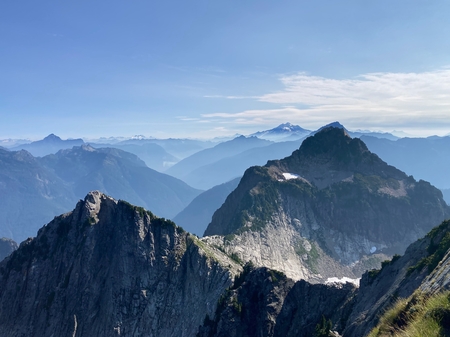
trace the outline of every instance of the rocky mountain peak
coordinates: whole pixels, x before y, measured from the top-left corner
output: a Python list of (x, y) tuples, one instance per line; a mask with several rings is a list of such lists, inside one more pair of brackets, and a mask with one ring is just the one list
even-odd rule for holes
[(81, 213), (81, 218), (82, 222), (91, 219), (90, 221), (96, 223), (99, 221), (98, 216), (103, 203), (110, 203), (117, 204), (117, 201), (110, 197), (104, 194), (99, 191), (90, 191), (84, 199), (84, 202), (78, 204), (75, 210)]
[(54, 134), (52, 134), (54, 133), (50, 134), (42, 140), (49, 142), (51, 141), (52, 142), (58, 142), (62, 141), (62, 139)]
[(151, 212), (123, 201), (117, 201), (97, 191), (93, 191), (80, 200), (73, 211), (57, 217), (39, 231), (37, 237), (24, 241), (16, 251), (0, 263), (0, 336), (141, 336), (193, 336), (207, 314), (212, 315), (221, 294), (231, 283), (233, 275), (240, 270), (240, 266), (220, 250), (209, 247), (171, 221), (156, 217)]
[(389, 177), (397, 179), (405, 179), (407, 175), (382, 161), (377, 155), (370, 152), (364, 142), (357, 138), (351, 138), (344, 128), (331, 126), (325, 128), (304, 140), (300, 148), (292, 153), (292, 155), (281, 160), (277, 161), (269, 161), (265, 167), (272, 167), (271, 171), (276, 173), (276, 179), (284, 179), (282, 175), (288, 173), (297, 175), (305, 179), (320, 189), (327, 187), (334, 183), (347, 179), (352, 179), (355, 173), (370, 175), (379, 175), (385, 178)]
[(370, 152), (360, 139), (349, 137), (343, 128), (328, 127), (306, 139), (298, 150), (294, 151), (292, 155), (281, 160), (270, 161), (263, 167), (253, 166), (246, 171), (238, 186), (227, 198), (225, 202), (215, 213), (205, 232), (205, 236), (224, 235), (224, 250), (247, 258), (257, 265), (281, 270), (294, 279), (305, 279), (322, 282), (339, 277), (357, 278), (365, 268), (374, 267), (382, 260), (396, 253), (402, 253), (408, 245), (450, 215), (450, 209), (445, 203), (439, 190), (424, 181), (418, 181), (384, 162), (376, 155)]
[(86, 144), (82, 144), (81, 147), (82, 150), (90, 152), (94, 152), (97, 150), (91, 146), (92, 145)]
[(345, 129), (333, 126), (329, 126), (324, 128), (312, 136), (305, 139), (300, 148), (298, 154), (306, 156), (316, 156), (325, 153), (332, 155), (337, 155), (343, 152), (351, 152), (355, 155), (362, 154), (368, 150), (364, 143), (358, 139), (352, 139)]

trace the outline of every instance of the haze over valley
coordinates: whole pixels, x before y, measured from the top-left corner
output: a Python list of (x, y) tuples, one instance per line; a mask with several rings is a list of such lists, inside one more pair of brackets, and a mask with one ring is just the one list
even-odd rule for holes
[(0, 337), (111, 337), (397, 337), (450, 336), (450, 39), (450, 3), (414, 1), (252, 1), (68, 1), (5, 1), (0, 4), (0, 74)]

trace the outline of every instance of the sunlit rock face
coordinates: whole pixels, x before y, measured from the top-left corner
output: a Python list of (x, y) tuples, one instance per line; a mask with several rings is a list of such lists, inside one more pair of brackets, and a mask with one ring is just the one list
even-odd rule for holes
[(205, 245), (170, 221), (159, 218), (142, 208), (133, 206), (123, 201), (117, 201), (99, 192), (91, 192), (71, 212), (56, 218), (40, 230), (36, 238), (23, 242), (18, 250), (0, 264), (0, 336), (193, 336), (206, 315), (214, 313), (217, 301), (224, 289), (230, 285), (234, 274), (241, 268), (223, 253)]
[(324, 283), (330, 278), (358, 278), (364, 270), (380, 266), (380, 262), (397, 253), (403, 253), (408, 245), (427, 233), (435, 225), (450, 216), (449, 206), (445, 203), (439, 190), (424, 181), (418, 181), (384, 162), (376, 155), (370, 152), (360, 139), (350, 138), (344, 129), (329, 127), (306, 139), (300, 148), (282, 160), (270, 161), (263, 167), (254, 166), (247, 170), (236, 189), (230, 194), (221, 208), (216, 211), (211, 222), (205, 232), (206, 240), (222, 246), (229, 254), (235, 253), (243, 260), (249, 260), (260, 266), (264, 266), (282, 271), (292, 278)]

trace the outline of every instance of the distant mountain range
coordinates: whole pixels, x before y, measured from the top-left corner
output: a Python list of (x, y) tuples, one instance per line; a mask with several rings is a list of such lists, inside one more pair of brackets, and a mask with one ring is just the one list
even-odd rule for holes
[(63, 140), (59, 137), (53, 134), (51, 134), (41, 140), (32, 142), (28, 144), (21, 144), (10, 149), (10, 150), (14, 151), (25, 150), (29, 152), (36, 157), (41, 157), (50, 154), (55, 153), (62, 149), (69, 149), (75, 146), (79, 146), (85, 143), (82, 139), (75, 139)]
[(208, 190), (202, 193), (192, 200), (190, 204), (174, 217), (173, 220), (176, 224), (182, 227), (186, 230), (198, 236), (202, 236), (208, 225), (211, 221), (214, 213), (224, 202), (229, 194), (236, 188), (241, 178), (239, 177), (225, 183), (215, 186)]
[[(166, 173), (178, 178), (197, 188), (207, 189), (236, 177), (239, 173), (235, 176), (220, 178), (214, 182), (206, 182), (205, 179), (194, 172), (200, 168), (219, 161), (225, 158), (233, 156), (243, 152), (249, 149), (266, 146), (273, 143), (272, 142), (254, 137), (249, 137), (241, 136), (232, 140), (221, 143), (211, 148), (205, 149), (194, 154), (182, 160), (167, 170)], [(217, 176), (221, 176), (218, 172)]]
[[(0, 268), (0, 335), (13, 337), (34, 336), (151, 336), (244, 337), (379, 336), (401, 334), (416, 336), (447, 335), (450, 325), (450, 219), (450, 206), (446, 205), (439, 190), (426, 181), (417, 180), (385, 162), (364, 143), (366, 139), (387, 149), (401, 145), (403, 153), (409, 154), (409, 142), (352, 138), (340, 123), (324, 128), (303, 140), (276, 143), (254, 137), (241, 137), (186, 157), (184, 165), (212, 184), (214, 174), (224, 176), (256, 161), (278, 158), (246, 169), (243, 176), (201, 193), (177, 179), (150, 169), (135, 155), (117, 148), (97, 148), (84, 144), (36, 158), (25, 150), (15, 151), (0, 150), (0, 235), (18, 237), (39, 229), (36, 236), (23, 241), (19, 246), (9, 239), (0, 239)], [(429, 163), (447, 155), (445, 139), (433, 138), (425, 142), (413, 140), (419, 162), (426, 149), (432, 153), (423, 159)], [(180, 144), (179, 140), (161, 145), (137, 138), (118, 145), (151, 156), (151, 152), (166, 155), (168, 144)], [(201, 239), (184, 230), (200, 231), (208, 222), (205, 234)], [(182, 152), (187, 153), (200, 144), (188, 143)], [(157, 216), (176, 215), (176, 223)], [(409, 333), (420, 326), (420, 333)], [(62, 214), (54, 217), (55, 209)]]
[(251, 134), (250, 136), (254, 136), (263, 139), (274, 141), (291, 141), (298, 140), (304, 138), (310, 134), (311, 130), (304, 129), (297, 125), (293, 125), (288, 122), (280, 125), (274, 128), (269, 130), (261, 131)]
[(242, 176), (247, 168), (256, 165), (264, 165), (268, 160), (279, 159), (289, 155), (300, 146), (301, 140), (299, 141), (279, 142), (270, 144), (266, 146), (262, 146), (254, 147), (232, 156), (226, 157), (209, 164), (199, 167), (185, 175), (182, 179), (192, 186), (202, 189), (207, 189), (230, 180), (236, 177)]
[(36, 234), (37, 229), (50, 220), (56, 215), (67, 212), (77, 199), (73, 191), (56, 173), (42, 165), (38, 158), (33, 157), (30, 153), (24, 150), (18, 151), (8, 151), (0, 150), (0, 198), (3, 202), (0, 202), (0, 236), (11, 238), (18, 242)]
[(37, 229), (56, 215), (68, 211), (71, 205), (88, 192), (92, 190), (99, 190), (114, 196), (119, 199), (129, 200), (138, 205), (152, 209), (158, 215), (169, 218), (174, 216), (189, 204), (201, 191), (193, 188), (181, 181), (168, 175), (160, 173), (147, 167), (143, 161), (133, 154), (118, 149), (108, 148), (95, 149), (87, 145), (84, 145), (70, 149), (62, 150), (54, 154), (38, 158), (33, 157), (29, 152), (22, 150), (17, 152), (0, 150), (0, 193), (2, 201), (0, 205), (0, 211), (3, 215), (0, 219), (0, 236), (4, 236), (20, 241), (29, 236), (34, 236)]
[(179, 159), (169, 153), (161, 146), (155, 143), (149, 142), (143, 142), (142, 144), (138, 143), (137, 144), (131, 143), (118, 143), (109, 145), (105, 144), (96, 144), (98, 143), (88, 144), (98, 149), (108, 147), (120, 149), (124, 151), (129, 152), (134, 154), (144, 161), (147, 166), (157, 171), (162, 172), (166, 170), (173, 165), (179, 161)]
[(430, 182), (439, 188), (446, 189), (450, 189), (450, 175), (448, 174), (450, 165), (450, 137), (407, 138), (402, 138), (395, 141), (391, 140), (365, 136), (360, 137), (367, 145), (370, 150), (375, 153), (388, 163), (395, 166), (418, 179), (422, 179)]
[[(229, 141), (221, 143), (212, 148), (207, 149), (196, 153), (179, 162), (165, 172), (182, 180), (194, 187), (201, 189), (208, 189), (242, 175), (248, 167), (256, 165), (264, 165), (268, 160), (279, 159), (290, 155), (294, 150), (298, 149), (306, 135), (313, 135), (324, 128), (330, 127), (343, 128), (351, 137), (360, 137), (367, 134), (363, 133), (352, 133), (347, 130), (338, 122), (334, 122), (319, 129), (312, 132), (290, 123), (282, 124), (276, 128), (255, 133), (249, 137), (241, 136)], [(387, 137), (393, 139), (398, 138), (388, 133), (377, 133), (371, 132), (370, 135), (378, 137)], [(264, 140), (269, 139), (277, 141), (268, 143), (259, 142), (258, 139)], [(283, 139), (298, 139), (294, 141), (280, 141)]]
[(353, 138), (360, 138), (364, 136), (368, 136), (383, 139), (396, 140), (400, 138), (390, 133), (384, 132), (362, 131), (350, 131), (345, 128), (342, 124), (336, 121), (323, 126), (317, 130), (310, 133), (311, 136), (322, 130), (326, 128), (332, 127), (341, 129), (345, 130), (348, 135)]

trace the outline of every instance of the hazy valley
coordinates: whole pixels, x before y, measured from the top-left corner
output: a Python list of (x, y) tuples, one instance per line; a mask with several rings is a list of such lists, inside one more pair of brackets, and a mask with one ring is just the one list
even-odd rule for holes
[[(222, 141), (134, 139), (90, 144), (82, 140), (64, 141), (53, 135), (38, 142), (0, 149), (1, 159), (2, 214), (1, 235), (19, 241), (31, 236), (17, 247), (13, 240), (2, 239), (1, 254), (6, 257), (0, 265), (0, 334), (9, 336), (56, 335), (95, 336), (317, 336), (321, 327), (337, 336), (384, 336), (380, 331), (401, 328), (380, 318), (380, 314), (395, 304), (396, 298), (421, 298), (424, 308), (428, 297), (438, 296), (449, 287), (447, 257), (450, 209), (444, 199), (448, 182), (441, 168), (445, 166), (447, 137), (407, 139), (381, 133), (369, 135), (349, 132), (337, 122), (312, 132), (286, 124), (272, 130)], [(445, 193), (420, 178), (432, 177)], [(427, 166), (412, 157), (421, 155), (427, 153)], [(411, 316), (404, 326), (413, 325), (419, 318)], [(445, 330), (444, 318), (434, 318)]]

